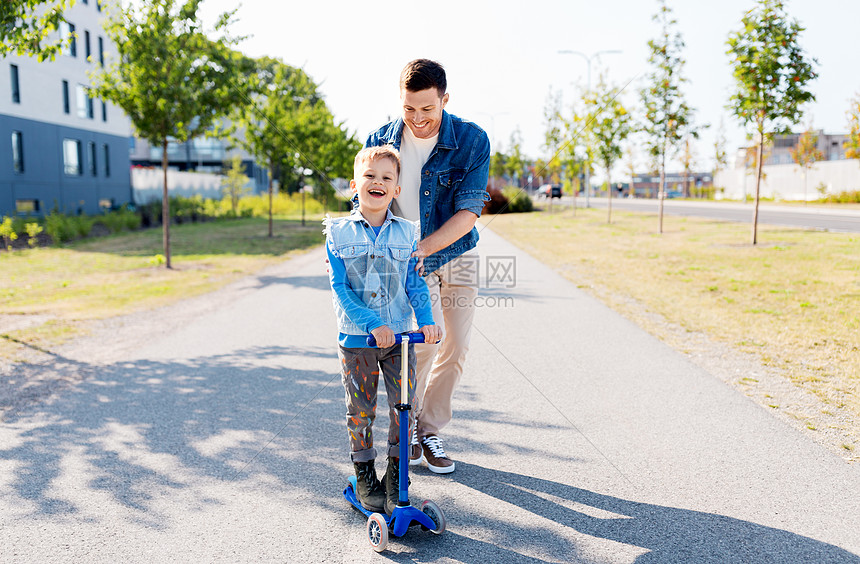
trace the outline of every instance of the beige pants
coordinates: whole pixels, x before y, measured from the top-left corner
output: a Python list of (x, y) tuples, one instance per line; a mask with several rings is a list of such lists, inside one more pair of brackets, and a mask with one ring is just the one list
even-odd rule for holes
[(473, 281), (467, 274), (478, 268), (479, 257), (475, 255), (466, 255), (454, 260), (426, 277), (432, 305), (434, 322), (443, 330), (443, 341), (437, 345), (415, 344), (417, 361), (416, 392), (413, 405), (418, 422), (417, 426), (419, 437), (438, 433), (452, 418), (451, 404), (454, 391), (460, 380), (469, 346), (478, 288), (477, 269)]

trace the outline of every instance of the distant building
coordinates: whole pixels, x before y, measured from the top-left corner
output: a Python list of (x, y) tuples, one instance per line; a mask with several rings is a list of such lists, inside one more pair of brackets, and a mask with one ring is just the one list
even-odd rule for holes
[[(665, 173), (665, 188), (668, 196), (679, 197), (685, 194), (685, 187), (689, 188), (690, 195), (694, 193), (696, 189), (708, 188), (713, 186), (713, 178), (711, 172), (689, 172), (685, 178), (684, 173)], [(659, 174), (644, 173), (634, 175), (634, 185), (635, 197), (645, 197), (656, 198), (659, 190), (660, 178)], [(625, 189), (624, 195), (628, 195), (629, 190)]]
[[(234, 141), (228, 138), (219, 138), (199, 137), (184, 143), (168, 142), (168, 169), (176, 171), (221, 174), (225, 162), (235, 154), (239, 155), (242, 161), (244, 173), (249, 179), (249, 187), (255, 193), (265, 192), (268, 188), (268, 169), (257, 164), (252, 156), (237, 146)], [(144, 139), (133, 137), (130, 142), (130, 161), (132, 167), (162, 167), (162, 147), (153, 146)], [(242, 135), (243, 131), (236, 134)]]
[[(844, 144), (849, 137), (845, 134), (826, 134), (819, 129), (817, 147), (821, 152), (823, 158), (805, 171), (792, 160), (791, 152), (797, 145), (801, 134), (774, 135), (772, 147), (766, 148), (760, 190), (760, 197), (778, 200), (803, 201), (816, 200), (824, 196), (844, 192), (860, 191), (860, 163), (855, 159), (846, 159)], [(757, 148), (744, 146), (736, 154), (734, 168), (723, 170), (718, 173), (715, 184), (719, 187), (716, 196), (720, 198), (745, 200), (754, 196), (756, 181), (755, 172), (751, 168), (751, 160), (746, 156)]]
[[(765, 154), (764, 165), (794, 164), (791, 152), (798, 144), (801, 133), (783, 135), (774, 135), (771, 147), (765, 147)], [(817, 130), (818, 139), (817, 148), (821, 151), (824, 161), (846, 160), (844, 145), (848, 138), (848, 134), (827, 134), (822, 130)], [(736, 154), (735, 163), (735, 168), (744, 168), (748, 162), (747, 154), (758, 149), (754, 146), (741, 147)]]
[(103, 30), (101, 6), (99, 0), (81, 0), (64, 13), (68, 23), (63, 23), (60, 32), (64, 36), (74, 33), (76, 37), (69, 48), (54, 61), (38, 62), (35, 58), (11, 56), (0, 59), (0, 98), (0, 215), (19, 214), (45, 215), (55, 208), (67, 213), (94, 213), (131, 201), (131, 186), (129, 170), (129, 120), (117, 106), (88, 96), (89, 79), (87, 73), (103, 63), (111, 45)]

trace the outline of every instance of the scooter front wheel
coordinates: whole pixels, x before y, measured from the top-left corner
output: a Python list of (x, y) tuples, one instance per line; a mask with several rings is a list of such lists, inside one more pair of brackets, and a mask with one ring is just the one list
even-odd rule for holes
[(381, 552), (386, 549), (388, 542), (388, 526), (383, 515), (376, 513), (372, 513), (368, 519), (367, 524), (367, 529), (368, 539), (371, 546), (376, 552)]
[(436, 526), (434, 529), (429, 529), (435, 534), (440, 534), (444, 532), (446, 528), (446, 520), (443, 512), (435, 502), (426, 499), (421, 506), (421, 511), (431, 519)]

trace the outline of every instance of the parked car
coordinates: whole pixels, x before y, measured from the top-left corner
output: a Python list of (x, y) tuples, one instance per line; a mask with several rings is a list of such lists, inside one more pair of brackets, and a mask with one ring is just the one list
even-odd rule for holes
[(537, 193), (539, 197), (548, 198), (562, 198), (562, 186), (559, 184), (544, 184), (538, 189)]

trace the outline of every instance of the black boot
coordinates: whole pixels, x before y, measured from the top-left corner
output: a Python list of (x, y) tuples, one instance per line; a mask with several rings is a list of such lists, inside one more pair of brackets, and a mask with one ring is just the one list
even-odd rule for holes
[(357, 484), (356, 496), (358, 500), (365, 509), (376, 512), (383, 511), (385, 506), (385, 492), (382, 484), (377, 477), (374, 466), (374, 460), (364, 462), (354, 462), (354, 466)]
[(391, 515), (399, 500), (399, 458), (389, 457), (388, 464), (384, 478), (386, 498), (385, 501), (385, 508), (386, 514)]

